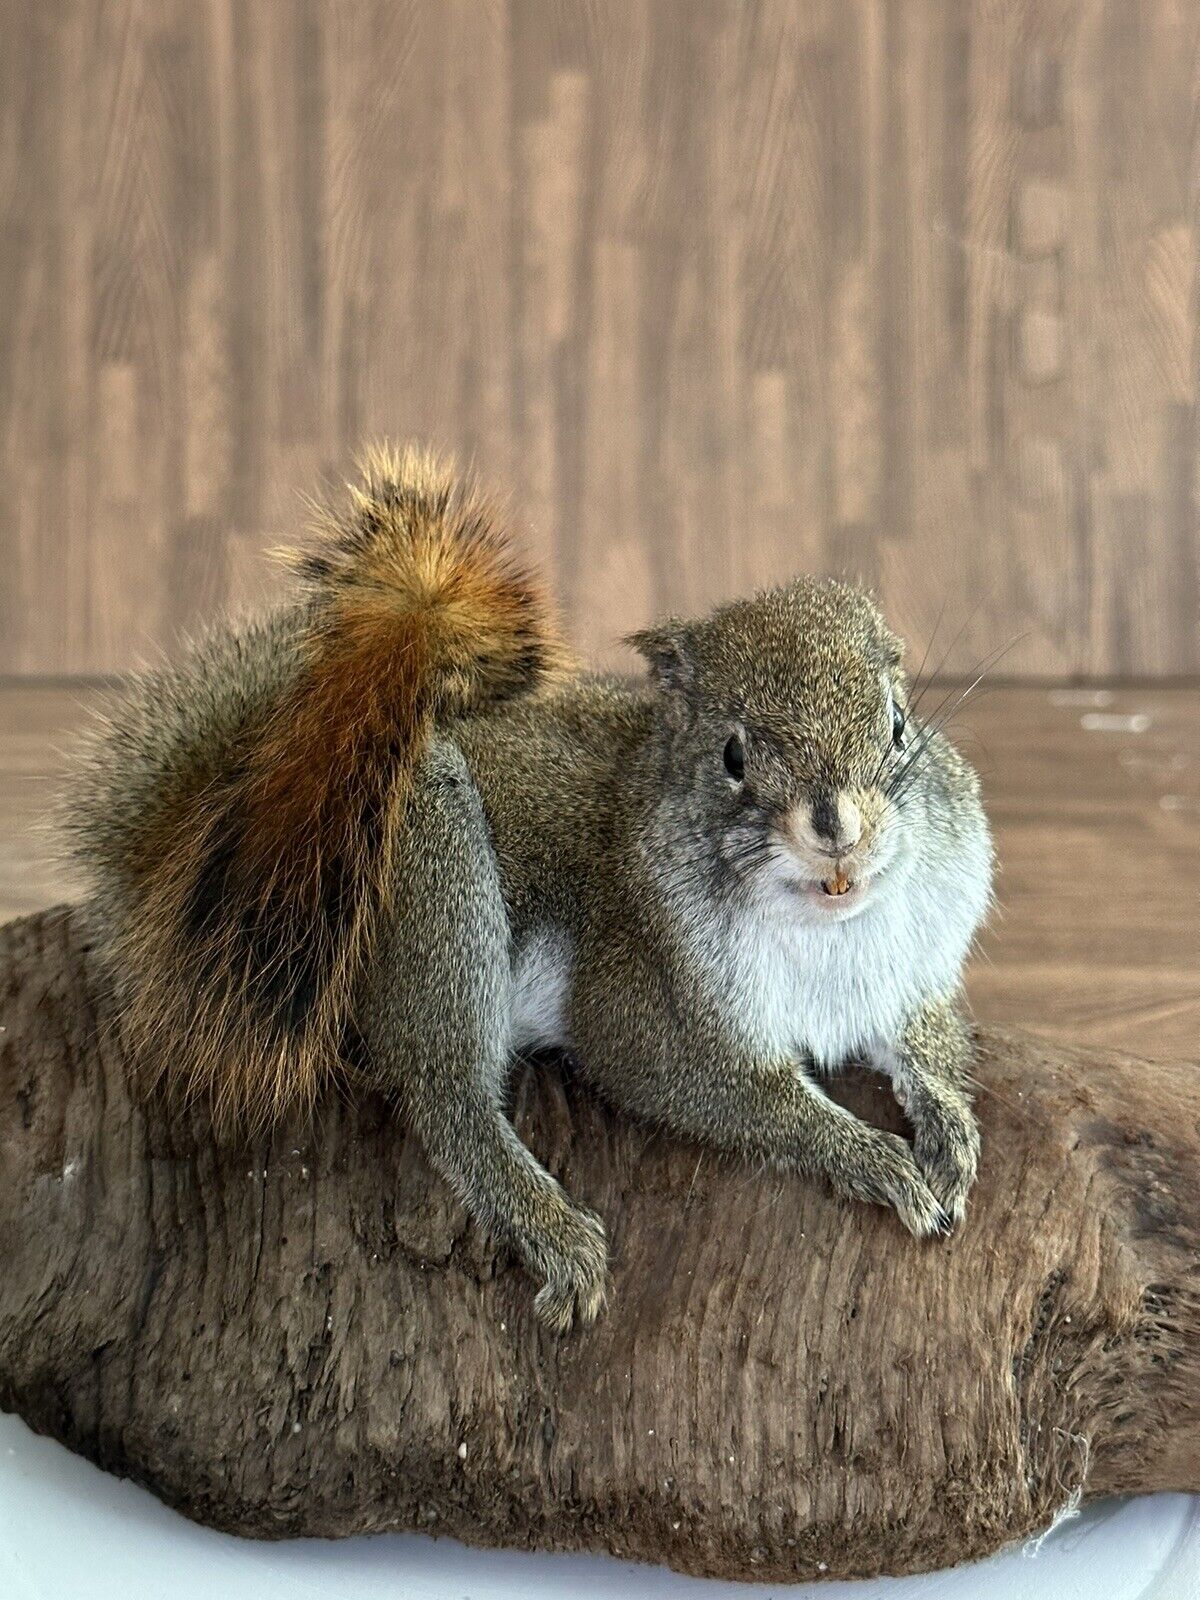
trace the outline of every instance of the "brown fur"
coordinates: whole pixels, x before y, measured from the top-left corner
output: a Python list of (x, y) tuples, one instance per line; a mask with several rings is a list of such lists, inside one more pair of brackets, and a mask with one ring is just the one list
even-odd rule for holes
[(179, 783), (146, 814), (134, 860), (121, 862), (135, 897), (114, 933), (122, 971), (136, 975), (126, 1014), (136, 1040), (173, 1065), (185, 1095), (210, 1098), (219, 1123), (264, 1124), (296, 1101), (310, 1107), (322, 1082), (354, 1056), (351, 1005), (391, 891), (389, 873), (411, 773), (438, 721), (528, 689), (566, 661), (545, 600), (514, 560), (485, 501), (430, 456), (379, 450), (369, 456), (346, 510), (319, 509), (312, 542), (285, 557), (300, 579), (298, 668), (269, 703), (248, 713), (216, 771)]

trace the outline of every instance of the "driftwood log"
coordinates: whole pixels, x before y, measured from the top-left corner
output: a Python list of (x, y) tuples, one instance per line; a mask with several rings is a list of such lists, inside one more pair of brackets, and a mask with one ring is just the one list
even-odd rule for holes
[[(215, 1147), (201, 1117), (185, 1123), (137, 1100), (78, 919), (59, 909), (0, 929), (0, 1406), (114, 1472), (132, 1477), (193, 1518), (243, 1535), (273, 1537), (419, 1528), (481, 1544), (601, 1549), (701, 1574), (778, 1579), (913, 1572), (980, 1556), (1044, 1526), (1078, 1494), (1200, 1488), (1200, 1076), (1195, 1068), (1057, 1048), (1016, 1032), (980, 1031), (984, 1165), (967, 1224), (952, 1240), (917, 1245), (884, 1212), (837, 1203), (818, 1185), (753, 1170), (619, 1120), (558, 1071), (529, 1069), (517, 1082), (514, 1118), (529, 1144), (608, 1221), (615, 1251), (612, 1305), (598, 1327), (558, 1343), (535, 1324), (529, 1282), (473, 1227), (381, 1100), (328, 1104), (317, 1126), (238, 1151)], [(853, 1087), (858, 1108), (887, 1121), (889, 1096), (865, 1079)]]

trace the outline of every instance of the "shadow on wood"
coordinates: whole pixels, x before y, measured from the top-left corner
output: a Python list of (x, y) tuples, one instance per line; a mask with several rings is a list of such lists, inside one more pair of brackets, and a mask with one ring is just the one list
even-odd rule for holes
[[(202, 1118), (171, 1121), (130, 1097), (127, 1067), (75, 913), (60, 909), (0, 929), (0, 1404), (107, 1468), (134, 1478), (192, 1517), (239, 1534), (268, 1537), (419, 1528), (482, 1544), (600, 1549), (701, 1574), (778, 1579), (911, 1572), (981, 1556), (1044, 1525), (1076, 1494), (1200, 1489), (1200, 1076), (1195, 1068), (1058, 1048), (1016, 1032), (981, 1033), (982, 1173), (967, 1224), (953, 1240), (916, 1244), (884, 1213), (839, 1203), (817, 1185), (753, 1170), (616, 1119), (581, 1089), (546, 1071), (520, 1074), (513, 1114), (522, 1134), (575, 1194), (606, 1217), (614, 1245), (613, 1301), (598, 1327), (557, 1343), (534, 1323), (530, 1283), (471, 1225), (381, 1101), (328, 1105), (318, 1126), (237, 1151), (215, 1147)], [(885, 1092), (863, 1079), (846, 1091), (868, 1115), (892, 1113)]]

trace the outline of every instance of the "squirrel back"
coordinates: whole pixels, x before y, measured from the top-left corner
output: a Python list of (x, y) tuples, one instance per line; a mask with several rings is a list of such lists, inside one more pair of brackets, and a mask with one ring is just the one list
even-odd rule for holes
[(122, 989), (123, 1018), (141, 1055), (189, 1097), (207, 1097), (219, 1124), (260, 1125), (294, 1105), (310, 1107), (322, 1082), (353, 1055), (352, 1006), (391, 892), (390, 868), (413, 771), (436, 725), (534, 688), (567, 664), (544, 594), (516, 562), (486, 502), (445, 465), (420, 452), (371, 452), (344, 510), (322, 508), (307, 546), (284, 553), (299, 588), (294, 604), (244, 629), (212, 635), (181, 664), (137, 679), (93, 739), (67, 807), (66, 826), (73, 856), (89, 879)]

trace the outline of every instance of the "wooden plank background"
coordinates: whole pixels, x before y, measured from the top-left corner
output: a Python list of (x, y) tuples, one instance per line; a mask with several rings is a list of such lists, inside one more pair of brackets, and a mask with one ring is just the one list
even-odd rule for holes
[(1018, 675), (1186, 675), (1200, 670), (1197, 510), (1197, 211), (1200, 176), (1200, 4), (1185, 0), (362, 0), (0, 0), (0, 672), (102, 672), (126, 665), (215, 607), (263, 592), (263, 551), (299, 519), (297, 492), (344, 470), (362, 438), (422, 436), (458, 450), (504, 487), (534, 549), (550, 562), (583, 643), (611, 661), (613, 636), (665, 608), (685, 609), (803, 568), (859, 573), (878, 585), (897, 623), (923, 639), (944, 605), (953, 672), (1020, 633), (1005, 670)]

